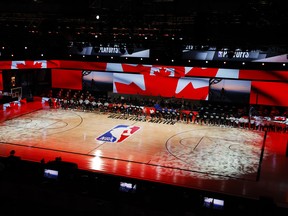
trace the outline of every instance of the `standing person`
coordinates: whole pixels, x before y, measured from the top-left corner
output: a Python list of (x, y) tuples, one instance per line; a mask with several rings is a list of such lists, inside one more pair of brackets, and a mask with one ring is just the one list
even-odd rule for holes
[(223, 101), (224, 101), (226, 96), (226, 92), (223, 86), (220, 93), (220, 100)]
[(252, 117), (256, 114), (256, 112), (255, 108), (251, 105), (249, 109), (249, 114), (248, 125), (249, 129), (251, 125), (251, 121)]
[(181, 118), (183, 119), (180, 119), (184, 122), (187, 122), (187, 115), (185, 111), (182, 111), (181, 114)]
[(150, 120), (152, 123), (154, 121), (155, 117), (155, 109), (154, 108), (150, 108), (149, 110)]
[(179, 122), (181, 118), (181, 114), (179, 110), (177, 108), (176, 113), (176, 121)]
[(188, 117), (187, 122), (188, 124), (190, 120), (191, 124), (193, 121), (194, 115), (193, 111), (190, 111)]
[(10, 154), (6, 159), (6, 166), (8, 169), (10, 173), (11, 171), (12, 176), (17, 175), (19, 170), (20, 170), (20, 165), (21, 165), (20, 163), (21, 159), (20, 157), (15, 155), (16, 153), (16, 151), (11, 149)]

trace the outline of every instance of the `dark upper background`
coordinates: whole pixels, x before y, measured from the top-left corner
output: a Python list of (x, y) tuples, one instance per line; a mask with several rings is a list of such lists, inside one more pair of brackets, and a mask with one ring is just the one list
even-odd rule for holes
[[(134, 43), (160, 51), (168, 46), (177, 48), (185, 44), (209, 45), (210, 46), (249, 49), (266, 49), (272, 47), (286, 51), (287, 47), (288, 6), (288, 1), (272, 0), (185, 0), (75, 0), (71, 1), (51, 0), (0, 0), (0, 47), (5, 46), (5, 51), (1, 50), (4, 55), (26, 46), (35, 51), (45, 48), (49, 52), (57, 56), (66, 53), (70, 41), (95, 43), (98, 41), (111, 43), (116, 42)], [(100, 19), (95, 18), (99, 13)], [(174, 40), (170, 41), (173, 36)]]

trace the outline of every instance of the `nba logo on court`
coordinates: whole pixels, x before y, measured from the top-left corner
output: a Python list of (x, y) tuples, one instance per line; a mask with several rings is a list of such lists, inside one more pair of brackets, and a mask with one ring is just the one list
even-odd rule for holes
[(118, 143), (123, 141), (125, 140), (132, 135), (141, 128), (138, 126), (120, 125), (118, 125), (113, 128), (95, 139), (102, 141)]

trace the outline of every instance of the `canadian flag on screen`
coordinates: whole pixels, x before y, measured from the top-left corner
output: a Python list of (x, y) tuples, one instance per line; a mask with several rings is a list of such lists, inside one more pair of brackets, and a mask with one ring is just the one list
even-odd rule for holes
[(36, 60), (34, 61), (12, 61), (11, 68), (12, 69), (27, 69), (25, 68), (29, 69), (34, 68), (36, 69), (47, 68), (47, 60)]
[(151, 67), (150, 72), (141, 74), (131, 74), (113, 73), (113, 93), (135, 94), (157, 96), (183, 98), (207, 100), (208, 99), (209, 85), (209, 78), (188, 78), (175, 77), (175, 72), (174, 68), (156, 67)]

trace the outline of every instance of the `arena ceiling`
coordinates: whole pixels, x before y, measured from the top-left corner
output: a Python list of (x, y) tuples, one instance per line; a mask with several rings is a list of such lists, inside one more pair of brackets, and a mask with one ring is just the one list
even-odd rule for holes
[(46, 45), (55, 49), (64, 48), (69, 41), (86, 41), (93, 42), (95, 38), (108, 41), (119, 40), (131, 40), (136, 43), (147, 39), (148, 46), (167, 44), (167, 38), (173, 37), (180, 43), (203, 44), (218, 46), (231, 46), (246, 47), (250, 49), (268, 47), (274, 47), (286, 49), (287, 43), (286, 27), (288, 26), (288, 1), (272, 0), (235, 0), (231, 1), (221, 0), (148, 0), (75, 0), (70, 2), (58, 0), (1, 0), (0, 5), (0, 44), (12, 47), (28, 44), (37, 47)]

